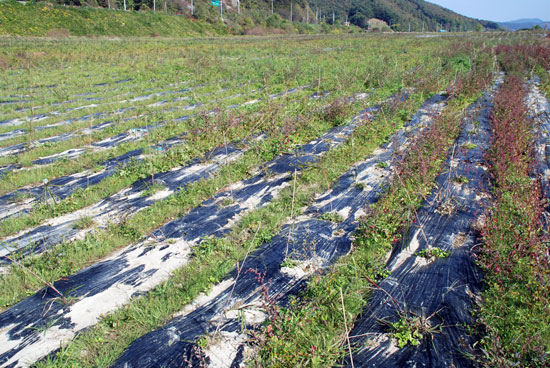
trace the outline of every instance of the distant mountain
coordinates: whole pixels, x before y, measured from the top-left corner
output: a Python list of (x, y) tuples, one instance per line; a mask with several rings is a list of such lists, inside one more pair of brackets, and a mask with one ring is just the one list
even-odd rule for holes
[(543, 28), (547, 27), (550, 28), (550, 21), (544, 21), (537, 18), (531, 19), (521, 19), (505, 22), (498, 22), (499, 26), (505, 29), (514, 31), (522, 29), (529, 29), (534, 27), (538, 25)]

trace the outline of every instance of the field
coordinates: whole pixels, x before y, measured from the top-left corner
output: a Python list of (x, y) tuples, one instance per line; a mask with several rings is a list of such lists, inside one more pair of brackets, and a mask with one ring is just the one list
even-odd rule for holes
[(0, 367), (162, 367), (201, 366), (224, 367), (370, 366), (491, 367), (550, 367), (550, 255), (548, 249), (548, 199), (550, 195), (550, 38), (537, 33), (468, 33), (450, 36), (411, 34), (292, 36), (201, 39), (149, 38), (104, 39), (0, 37)]

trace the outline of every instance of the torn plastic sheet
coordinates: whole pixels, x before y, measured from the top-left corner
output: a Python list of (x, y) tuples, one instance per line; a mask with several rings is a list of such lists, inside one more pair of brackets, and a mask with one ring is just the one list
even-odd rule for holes
[[(83, 135), (88, 135), (106, 128), (115, 124), (114, 120), (109, 120), (89, 127), (83, 128), (78, 130), (40, 139), (31, 143), (30, 148), (44, 144), (63, 141)], [(28, 150), (29, 145), (22, 143), (0, 148), (0, 157), (5, 156), (19, 154)], [(136, 134), (132, 134), (132, 128), (129, 132), (121, 133), (114, 137), (105, 138), (105, 139), (99, 142), (92, 143), (92, 146), (105, 147), (109, 147), (108, 143), (110, 139), (117, 140), (121, 143), (127, 140), (121, 140)], [(170, 109), (161, 112), (180, 110), (191, 110), (201, 105), (199, 103)], [(48, 157), (47, 157), (34, 160), (32, 164), (39, 165), (51, 163), (52, 161), (48, 161)], [(149, 114), (143, 114), (141, 115), (135, 116), (123, 119), (124, 122), (139, 119)], [(153, 129), (162, 126), (162, 122), (151, 125), (145, 128), (134, 128), (137, 129)], [(129, 108), (125, 111), (133, 110), (133, 108)], [(110, 116), (110, 114), (102, 114), (100, 115)], [(70, 122), (76, 121), (75, 119), (71, 119)], [(53, 126), (52, 125), (44, 127), (49, 128)], [(99, 118), (99, 114), (95, 114)]]
[[(74, 99), (61, 101), (49, 104), (47, 106), (54, 106), (68, 104), (81, 101), (82, 100), (86, 101), (95, 100), (103, 100), (103, 97), (83, 98), (78, 98), (89, 96), (96, 94), (102, 94), (108, 92), (116, 91), (120, 89), (120, 86), (115, 88), (103, 89), (99, 89), (95, 91), (91, 91), (74, 94), (69, 96)], [(45, 86), (40, 86), (21, 88), (22, 89), (29, 89), (29, 90), (54, 88), (58, 85), (49, 85)], [(14, 101), (8, 100), (6, 102), (18, 103), (19, 104), (31, 103), (33, 101), (30, 99), (26, 99), (22, 100), (18, 100)], [(8, 98), (27, 98), (31, 97), (31, 95), (13, 95)], [(121, 83), (112, 82), (112, 84), (119, 84), (128, 82), (133, 80), (133, 78), (128, 79), (123, 79)], [(111, 82), (105, 82), (91, 87), (105, 86), (111, 84)], [(171, 86), (188, 83), (188, 81), (183, 81), (185, 82), (171, 84)], [(30, 110), (30, 107), (20, 109), (21, 111)], [(45, 106), (34, 106), (34, 110)], [(130, 89), (130, 85), (125, 87)], [(120, 96), (113, 96), (118, 98)], [(132, 87), (136, 87), (134, 84)], [(7, 98), (5, 97), (0, 97), (1, 98)]]
[(19, 250), (19, 253), (24, 255), (41, 253), (50, 247), (62, 242), (76, 239), (85, 235), (90, 229), (75, 229), (75, 223), (85, 216), (98, 225), (105, 228), (109, 223), (116, 223), (126, 216), (135, 214), (141, 210), (153, 205), (156, 201), (185, 189), (189, 184), (206, 179), (219, 170), (222, 165), (234, 160), (242, 155), (242, 151), (231, 145), (222, 147), (217, 148), (200, 158), (193, 160), (190, 164), (164, 172), (155, 174), (153, 184), (163, 186), (160, 194), (145, 195), (147, 189), (151, 187), (153, 182), (151, 177), (138, 180), (129, 187), (91, 206), (53, 219), (37, 227), (23, 231), (16, 236), (3, 239), (5, 248), (0, 250), (0, 263), (6, 262), (5, 256), (10, 251)]
[[(480, 293), (482, 275), (471, 254), (471, 249), (479, 240), (475, 227), (488, 203), (490, 180), (484, 161), (484, 155), (490, 144), (490, 124), (491, 104), (494, 93), (503, 80), (502, 74), (491, 90), (470, 107), (463, 122), (463, 130), (450, 152), (446, 167), (437, 179), (437, 189), (426, 200), (418, 213), (417, 221), (392, 253), (387, 266), (392, 275), (378, 283), (381, 289), (373, 292), (368, 305), (350, 333), (353, 355), (347, 366), (380, 367), (471, 367), (473, 362), (466, 357), (472, 352), (475, 339), (468, 332), (468, 328), (474, 321), (470, 313)], [(419, 326), (424, 336), (417, 340), (419, 344), (415, 346), (409, 343), (403, 348), (398, 347), (388, 324), (407, 318), (411, 325)], [(448, 257), (422, 257), (418, 252), (438, 248), (449, 253)]]
[(0, 100), (0, 105), (7, 105), (16, 104), (20, 104), (28, 102), (30, 102), (30, 100)]
[(25, 129), (19, 129), (11, 131), (5, 133), (1, 133), (0, 136), (0, 141), (2, 141), (8, 139), (14, 138), (18, 136), (23, 135), (27, 132), (26, 131)]
[[(269, 175), (262, 171), (248, 180), (234, 184), (227, 190), (204, 202), (186, 215), (163, 226), (141, 242), (121, 250), (107, 259), (55, 283), (55, 287), (63, 293), (69, 293), (76, 301), (70, 305), (53, 302), (56, 297), (52, 290), (45, 289), (17, 304), (0, 315), (0, 364), (19, 366), (25, 366), (59, 348), (59, 341), (69, 341), (78, 332), (95, 324), (100, 316), (125, 304), (135, 294), (149, 290), (168, 278), (171, 272), (188, 262), (192, 246), (208, 236), (221, 236), (229, 232), (236, 221), (246, 212), (269, 203), (275, 195), (291, 181), (294, 170), (300, 171), (330, 149), (343, 143), (352, 133), (367, 113), (377, 111), (379, 107), (372, 107), (363, 112), (349, 125), (334, 128), (320, 138), (298, 148), (294, 155), (282, 155), (266, 165)], [(46, 323), (50, 327), (45, 333), (38, 331)], [(229, 198), (231, 203), (225, 204)]]
[[(66, 105), (76, 103), (80, 103), (84, 101), (88, 102), (93, 101), (102, 101), (108, 98), (102, 96), (107, 92), (117, 91), (121, 88), (117, 87), (118, 88), (111, 88), (102, 90), (85, 92), (71, 95), (71, 99), (57, 102), (53, 102), (46, 105), (38, 106), (33, 106), (32, 109), (35, 110), (47, 107)], [(73, 111), (92, 106), (74, 106), (76, 107), (67, 108), (65, 111)], [(14, 111), (30, 111), (31, 107), (28, 106), (26, 107), (19, 107)], [(115, 98), (127, 96), (131, 93), (127, 92), (122, 94), (108, 97), (111, 98)], [(31, 103), (33, 100), (22, 100), (21, 104)], [(188, 81), (184, 81), (178, 84), (185, 84), (189, 82)], [(100, 96), (88, 97), (93, 95), (98, 95)], [(176, 83), (171, 86), (179, 85)], [(27, 97), (32, 97), (30, 96), (24, 96)], [(132, 87), (136, 87), (135, 85)]]
[[(129, 103), (141, 101), (167, 95), (190, 92), (198, 87), (191, 87), (182, 89), (167, 91), (163, 91), (135, 97), (125, 100), (104, 103), (102, 104), (92, 104), (68, 108), (63, 111), (55, 111), (19, 118), (9, 119), (0, 121), (0, 125), (9, 126), (15, 126), (25, 124), (31, 122), (33, 123), (41, 121), (51, 117), (58, 117), (69, 114), (74, 111), (78, 111), (83, 109), (101, 107), (116, 104)], [(87, 121), (91, 119), (98, 119), (120, 114), (137, 109), (135, 107), (129, 106), (130, 107), (121, 108), (109, 113), (100, 112), (84, 115), (80, 117), (71, 118), (50, 124), (33, 127), (36, 130), (42, 130), (64, 125), (70, 124), (74, 122)], [(181, 97), (175, 98), (171, 101), (175, 102), (190, 98), (189, 96), (183, 96)], [(151, 107), (156, 106), (156, 103), (146, 106), (147, 107)]]
[[(146, 127), (131, 129), (130, 131), (121, 133), (113, 137), (106, 138), (101, 141), (92, 143), (86, 150), (82, 149), (78, 154), (74, 150), (70, 150), (34, 160), (33, 165), (43, 165), (50, 164), (64, 158), (73, 158), (90, 150), (97, 151), (97, 148), (111, 148), (126, 142), (140, 140), (145, 134), (135, 134), (136, 132), (143, 133), (147, 133), (142, 129), (153, 130), (163, 126), (167, 123), (161, 121)], [(112, 121), (107, 121), (88, 128), (84, 128), (78, 131), (41, 139), (33, 143), (33, 145), (38, 145), (66, 140), (82, 134), (89, 134), (106, 128), (115, 123)], [(5, 156), (19, 154), (28, 150), (28, 144), (22, 143), (0, 148), (0, 157)], [(281, 93), (268, 96), (272, 99), (278, 98), (308, 88), (308, 86), (301, 86)], [(203, 105), (199, 103), (183, 106), (174, 107), (161, 111), (166, 112), (180, 110), (192, 110)], [(179, 122), (190, 119), (191, 115), (186, 115), (171, 120), (174, 122)], [(49, 127), (66, 124), (69, 120), (43, 127)], [(242, 104), (233, 105), (230, 109), (250, 104), (250, 101)], [(124, 121), (133, 120), (146, 115), (141, 115), (124, 119)], [(108, 116), (112, 114), (97, 113), (97, 118)], [(243, 94), (237, 94), (220, 100), (235, 98)], [(217, 113), (217, 110), (212, 110), (206, 113), (213, 114)], [(250, 93), (255, 93), (262, 90), (260, 89), (251, 91)], [(205, 95), (218, 93), (226, 89), (219, 91), (206, 94)], [(70, 119), (70, 123), (79, 119)], [(254, 103), (262, 101), (260, 100), (254, 100)], [(126, 110), (131, 110), (131, 107)]]
[[(107, 160), (100, 164), (105, 167), (105, 170), (88, 177), (89, 173), (87, 171), (55, 179), (49, 182), (47, 188), (51, 196), (60, 199), (68, 198), (75, 190), (93, 185), (110, 176), (114, 175), (117, 171), (117, 167), (124, 165), (134, 159), (138, 160), (142, 157), (143, 149), (138, 149), (126, 153), (120, 156)], [(45, 198), (46, 190), (44, 184), (29, 188), (22, 188), (10, 193), (0, 196), (0, 219), (4, 219), (20, 213), (25, 213), (29, 212), (35, 202)], [(122, 133), (120, 134), (95, 143), (95, 147), (106, 149), (117, 145), (129, 140), (137, 140), (143, 138), (144, 134), (130, 136), (130, 133)], [(74, 158), (86, 152), (84, 148), (76, 150), (69, 150), (56, 155), (49, 156), (35, 161), (40, 164), (46, 164), (70, 157)], [(186, 136), (186, 132), (178, 136), (169, 138), (152, 147), (155, 150), (166, 150), (176, 145), (182, 144)], [(150, 129), (155, 129), (167, 123), (160, 122), (146, 128)], [(308, 88), (305, 86), (299, 88), (287, 91), (287, 93), (293, 93), (298, 90)], [(24, 205), (18, 204), (18, 198), (26, 198)], [(175, 120), (188, 120), (192, 115), (187, 115)], [(4, 169), (4, 174), (10, 170), (16, 168), (16, 166), (11, 166)], [(351, 98), (361, 99), (366, 96), (360, 95)], [(218, 113), (212, 109), (211, 113)]]
[[(38, 119), (43, 120), (49, 117), (58, 117), (69, 114), (71, 112), (90, 108), (105, 107), (115, 104), (131, 103), (150, 99), (167, 95), (181, 94), (185, 95), (150, 104), (142, 107), (157, 107), (172, 102), (177, 102), (192, 99), (186, 93), (206, 85), (201, 85), (182, 89), (156, 92), (145, 95), (136, 96), (129, 99), (99, 104), (91, 104), (73, 107), (64, 109), (63, 112), (59, 111), (52, 111), (37, 115), (0, 121), (0, 125), (5, 125), (9, 126), (16, 125), (20, 125), (31, 121), (34, 123)], [(120, 114), (137, 109), (134, 107), (130, 106), (107, 113), (99, 112), (65, 120), (47, 125), (36, 126), (32, 129), (38, 130), (42, 130), (58, 126), (67, 125), (74, 122), (91, 120), (91, 118), (98, 119)], [(227, 87), (217, 91), (198, 95), (199, 96), (205, 96), (212, 95), (226, 91)], [(104, 99), (102, 98), (89, 98), (88, 101), (93, 100)], [(48, 106), (62, 105), (63, 103), (56, 103)], [(75, 102), (73, 101), (66, 101), (64, 103)], [(178, 84), (185, 84), (185, 81)], [(251, 93), (256, 92), (257, 90), (249, 92)], [(170, 111), (174, 109), (163, 110)], [(121, 95), (126, 96), (127, 94)]]
[(79, 189), (83, 189), (89, 186), (97, 184), (106, 178), (115, 174), (119, 168), (124, 166), (133, 160), (139, 160), (142, 158), (143, 150), (139, 149), (131, 151), (119, 156), (105, 161), (99, 164), (103, 169), (97, 172), (86, 171), (79, 173), (65, 176), (48, 181), (47, 184), (42, 183), (34, 187), (22, 188), (12, 192), (0, 196), (0, 218), (4, 219), (20, 213), (28, 213), (37, 202), (51, 200), (52, 196), (58, 200), (62, 200), (68, 197), (75, 191)]
[[(264, 277), (270, 298), (282, 304), (299, 291), (312, 273), (321, 270), (350, 251), (351, 238), (366, 205), (377, 200), (391, 177), (391, 163), (395, 149), (406, 146), (413, 135), (432, 121), (430, 116), (442, 108), (442, 96), (435, 96), (413, 120), (401, 131), (393, 136), (387, 144), (376, 150), (371, 158), (356, 165), (339, 179), (333, 188), (320, 196), (293, 222), (287, 223), (273, 239), (249, 255), (246, 260), (212, 291), (203, 302), (195, 301), (164, 326), (136, 340), (116, 362), (113, 367), (179, 367), (187, 360), (190, 365), (199, 366), (205, 363), (211, 366), (239, 366), (243, 357), (242, 351), (247, 337), (241, 329), (243, 323), (249, 324), (246, 329), (253, 329), (265, 319), (261, 306), (262, 287), (257, 275)], [(222, 336), (222, 341), (215, 349), (209, 348), (203, 357), (197, 359), (195, 342), (206, 334), (216, 341)], [(339, 213), (345, 221), (334, 223), (320, 219), (326, 213)], [(282, 265), (287, 258), (301, 261), (301, 266), (294, 268)], [(389, 164), (380, 166), (380, 162)]]
[[(136, 182), (130, 187), (98, 203), (73, 213), (52, 219), (37, 227), (23, 231), (14, 236), (2, 239), (7, 249), (0, 249), (0, 256), (4, 256), (13, 251), (18, 251), (28, 254), (40, 253), (49, 247), (65, 240), (69, 240), (85, 232), (74, 229), (74, 224), (80, 217), (89, 217), (105, 224), (107, 219), (112, 220), (122, 216), (126, 213), (134, 213), (148, 206), (152, 205), (157, 198), (153, 196), (152, 198), (142, 197), (141, 193), (145, 191), (152, 179), (148, 178)], [(155, 174), (155, 183), (163, 185), (166, 197), (179, 190), (184, 186), (209, 176), (219, 168), (221, 164), (241, 153), (231, 146), (218, 148), (205, 156), (210, 158), (205, 162), (201, 159), (195, 159), (191, 164), (162, 173)], [(309, 144), (297, 149), (296, 154), (300, 154), (299, 163), (306, 164), (310, 158), (307, 153), (323, 152), (330, 145), (323, 141), (313, 143), (322, 148), (311, 148)], [(17, 210), (21, 211), (25, 208), (31, 208), (33, 203), (32, 199), (28, 199), (24, 205), (16, 203), (4, 206), (4, 213), (13, 215)], [(285, 170), (289, 158), (285, 157), (278, 160), (279, 163), (269, 166), (271, 171)], [(174, 144), (181, 143), (181, 140), (172, 140), (157, 148), (166, 148)], [(326, 139), (332, 139), (338, 143), (342, 142), (342, 137), (338, 140), (327, 133)], [(55, 195), (54, 189), (49, 182), (49, 194)], [(344, 136), (351, 134), (349, 129), (344, 133), (338, 133)], [(376, 106), (368, 111), (376, 111)], [(64, 189), (69, 185), (65, 184)]]
[(530, 117), (535, 121), (535, 135), (536, 139), (535, 146), (535, 154), (536, 166), (535, 171), (541, 183), (541, 188), (545, 198), (550, 198), (550, 104), (546, 97), (541, 92), (539, 87), (540, 81), (536, 78), (530, 85), (530, 87), (526, 102), (529, 108)]

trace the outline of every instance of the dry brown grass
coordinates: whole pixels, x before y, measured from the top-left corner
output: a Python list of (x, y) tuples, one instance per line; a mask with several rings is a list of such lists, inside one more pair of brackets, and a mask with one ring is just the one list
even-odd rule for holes
[(70, 34), (68, 30), (64, 28), (57, 28), (55, 29), (51, 29), (47, 31), (46, 35), (47, 37), (56, 38), (65, 38), (70, 36)]
[(2, 56), (0, 56), (0, 69), (8, 69), (9, 67), (9, 63), (8, 59)]

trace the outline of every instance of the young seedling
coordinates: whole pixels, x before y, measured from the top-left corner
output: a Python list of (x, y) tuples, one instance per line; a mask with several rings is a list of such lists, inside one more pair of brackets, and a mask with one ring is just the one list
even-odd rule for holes
[(344, 221), (345, 220), (343, 216), (337, 212), (326, 212), (328, 213), (324, 213), (320, 218), (321, 220), (328, 221), (335, 223), (340, 223)]
[(467, 184), (469, 183), (469, 179), (464, 176), (459, 176), (452, 178), (452, 181), (458, 184)]
[(236, 202), (235, 201), (233, 198), (229, 197), (228, 197), (226, 198), (221, 202), (221, 206), (224, 207), (231, 205)]
[(41, 202), (46, 203), (47, 203), (48, 197), (48, 196), (53, 200), (54, 204), (58, 205), (54, 195), (53, 194), (50, 189), (50, 184), (48, 179), (45, 179), (42, 181), (43, 185), (43, 190), (42, 195), (40, 199)]
[(397, 340), (397, 344), (399, 348), (403, 348), (408, 345), (414, 346), (418, 346), (422, 340), (431, 336), (436, 333), (441, 333), (443, 328), (443, 323), (434, 324), (431, 320), (438, 312), (438, 311), (427, 317), (423, 315), (418, 315), (405, 309), (404, 311), (398, 311), (400, 319), (395, 322), (389, 322), (383, 319), (379, 320), (379, 322), (388, 327), (393, 338)]
[(90, 228), (95, 224), (94, 220), (89, 216), (83, 216), (74, 223), (73, 228), (79, 230)]
[(355, 187), (360, 190), (364, 190), (367, 187), (365, 183), (357, 182), (356, 184), (355, 182)]
[(31, 327), (29, 328), (38, 332), (43, 333), (45, 334), (50, 328), (54, 326), (57, 321), (59, 321), (60, 318), (54, 318), (50, 319), (43, 324), (37, 327)]
[(403, 348), (407, 345), (416, 346), (420, 344), (420, 341), (423, 337), (418, 328), (418, 318), (413, 318), (415, 319), (403, 317), (396, 322), (389, 324), (392, 333), (392, 337), (397, 340), (397, 344), (399, 348)]
[(383, 162), (381, 161), (377, 163), (377, 167), (383, 169), (387, 168), (390, 165), (386, 162)]
[(477, 145), (473, 143), (466, 143), (462, 145), (462, 147), (469, 150), (473, 149), (477, 147)]
[(438, 247), (434, 247), (427, 249), (423, 249), (415, 253), (416, 256), (421, 257), (428, 259), (432, 259), (445, 258), (449, 257), (450, 253), (449, 251), (446, 251)]

